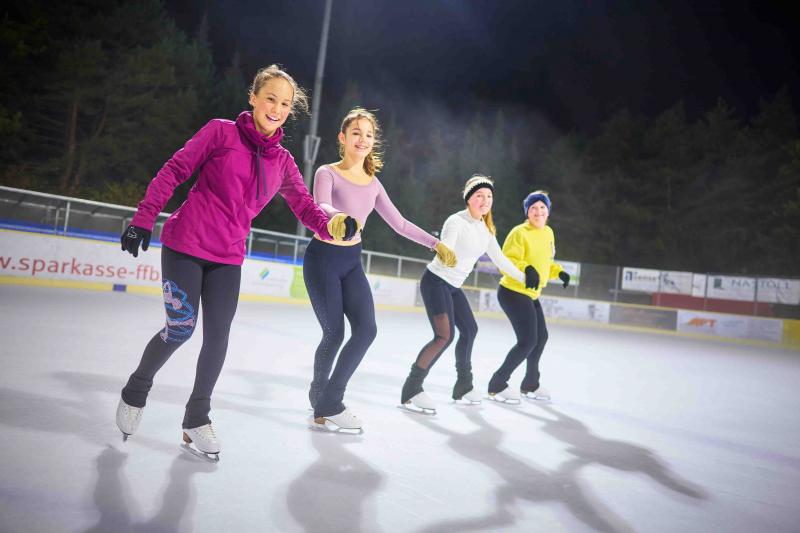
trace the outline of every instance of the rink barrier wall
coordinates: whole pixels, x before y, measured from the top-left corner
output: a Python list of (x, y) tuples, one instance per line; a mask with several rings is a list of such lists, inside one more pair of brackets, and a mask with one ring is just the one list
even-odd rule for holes
[[(0, 229), (0, 283), (56, 288), (127, 292), (160, 295), (160, 243), (152, 243), (148, 252), (141, 251), (137, 259), (120, 251), (120, 244), (86, 237), (51, 235), (21, 230)], [(800, 320), (779, 319), (690, 310), (542, 295), (540, 300), (548, 320), (567, 324), (588, 325), (633, 331), (658, 332), (700, 339), (713, 339), (769, 346), (782, 346), (800, 350)], [(242, 266), (241, 300), (309, 304), (302, 274), (302, 266), (247, 257)], [(367, 274), (376, 306), (382, 309), (419, 312), (423, 309), (417, 280)], [(479, 316), (506, 319), (496, 299), (496, 290), (464, 287), (469, 303)]]

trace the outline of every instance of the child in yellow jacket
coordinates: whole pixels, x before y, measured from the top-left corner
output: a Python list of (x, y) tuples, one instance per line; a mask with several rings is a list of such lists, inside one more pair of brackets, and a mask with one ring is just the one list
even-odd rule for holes
[(488, 386), (489, 398), (500, 402), (519, 403), (519, 395), (507, 385), (511, 375), (523, 361), (527, 359), (527, 370), (520, 387), (521, 394), (531, 399), (550, 400), (550, 393), (540, 385), (539, 361), (548, 337), (547, 329), (541, 304), (538, 299), (548, 280), (559, 278), (566, 289), (571, 278), (559, 264), (554, 262), (555, 252), (555, 242), (553, 230), (547, 225), (551, 204), (548, 194), (544, 191), (534, 191), (525, 198), (523, 206), (527, 220), (510, 231), (504, 243), (502, 250), (515, 266), (526, 273), (526, 284), (505, 275), (501, 278), (497, 295), (499, 303), (511, 322), (518, 341), (509, 351), (502, 365), (493, 375)]

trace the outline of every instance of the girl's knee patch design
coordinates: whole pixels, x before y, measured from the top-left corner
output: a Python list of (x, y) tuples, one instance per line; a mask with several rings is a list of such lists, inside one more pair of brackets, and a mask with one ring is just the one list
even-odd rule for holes
[(187, 296), (186, 292), (180, 289), (174, 282), (165, 279), (162, 286), (164, 300), (167, 317), (165, 327), (160, 334), (160, 336), (164, 342), (182, 342), (188, 339), (191, 335), (194, 329), (196, 322), (196, 312), (192, 305), (187, 301)]

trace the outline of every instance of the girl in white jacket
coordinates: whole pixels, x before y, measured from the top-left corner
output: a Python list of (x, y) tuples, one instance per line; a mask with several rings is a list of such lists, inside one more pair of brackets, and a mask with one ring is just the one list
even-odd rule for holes
[(474, 404), (480, 402), (480, 396), (473, 388), (471, 365), (471, 351), (477, 332), (477, 325), (465, 294), (460, 288), (471, 272), (478, 259), (485, 253), (502, 272), (523, 283), (527, 282), (525, 274), (504, 256), (495, 236), (496, 231), (491, 212), (494, 185), (491, 179), (482, 175), (475, 175), (466, 182), (462, 195), (467, 208), (452, 215), (444, 223), (440, 237), (442, 243), (455, 252), (457, 259), (457, 265), (449, 268), (436, 257), (427, 266), (420, 283), (420, 291), (433, 332), (434, 336), (421, 350), (412, 366), (401, 392), (401, 406), (416, 412), (435, 413), (435, 403), (423, 392), (422, 384), (431, 367), (455, 338), (454, 325), (459, 333), (459, 338), (456, 344), (456, 358), (457, 380), (452, 393), (453, 400)]

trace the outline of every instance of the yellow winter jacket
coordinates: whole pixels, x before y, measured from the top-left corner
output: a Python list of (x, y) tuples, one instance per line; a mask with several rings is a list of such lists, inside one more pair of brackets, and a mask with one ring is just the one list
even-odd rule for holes
[(511, 229), (502, 247), (503, 253), (523, 272), (528, 265), (532, 266), (539, 272), (540, 282), (538, 290), (526, 289), (524, 284), (504, 274), (499, 284), (510, 290), (529, 295), (532, 299), (537, 299), (548, 280), (557, 278), (564, 268), (559, 264), (554, 262), (555, 252), (555, 242), (553, 230), (548, 225), (539, 230), (527, 221)]

